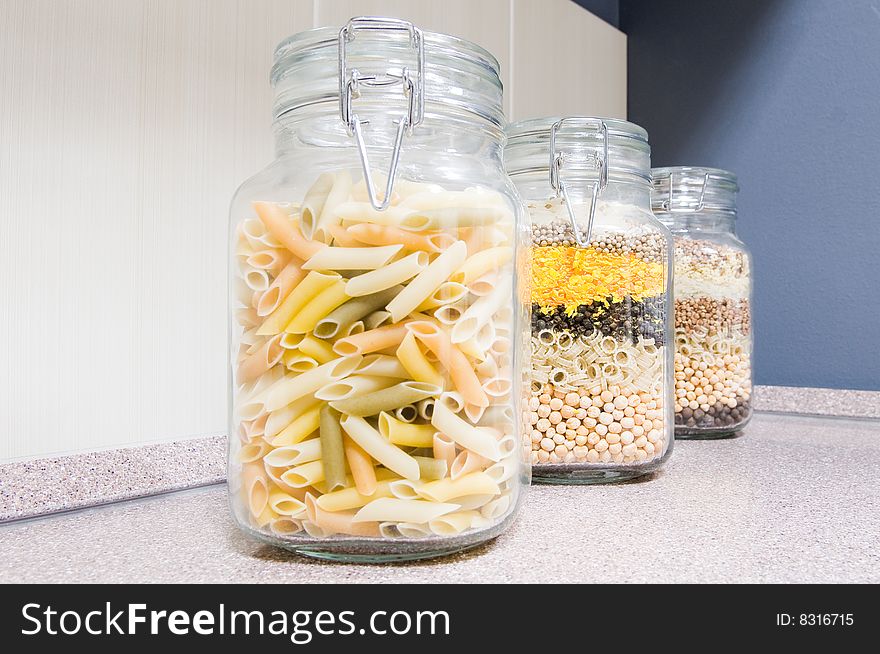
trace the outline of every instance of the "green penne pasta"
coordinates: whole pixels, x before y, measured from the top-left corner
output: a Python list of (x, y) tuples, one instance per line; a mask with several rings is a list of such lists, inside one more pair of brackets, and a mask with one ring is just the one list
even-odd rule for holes
[(339, 422), (339, 414), (330, 407), (326, 405), (320, 409), (320, 418), (319, 431), (321, 458), (326, 483), (329, 491), (346, 485), (345, 457), (343, 447), (342, 432)]
[(448, 466), (446, 460), (422, 456), (413, 456), (419, 465), (420, 475), (420, 480), (426, 481), (443, 479), (447, 475)]
[(403, 286), (396, 286), (372, 294), (353, 298), (345, 302), (318, 321), (313, 331), (314, 336), (324, 339), (333, 339), (347, 326), (384, 307), (402, 290)]
[(419, 382), (408, 381), (397, 384), (388, 388), (358, 396), (330, 402), (330, 406), (341, 413), (352, 416), (363, 417), (375, 415), (385, 411), (390, 411), (406, 405), (415, 403), (425, 398), (439, 395), (442, 391), (441, 387), (430, 384)]

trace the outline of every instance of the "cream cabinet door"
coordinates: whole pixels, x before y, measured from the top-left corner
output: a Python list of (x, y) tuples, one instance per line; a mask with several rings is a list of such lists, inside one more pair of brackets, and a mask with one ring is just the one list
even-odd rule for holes
[(226, 216), (235, 186), (271, 160), (271, 91), (268, 80), (273, 47), (284, 35), (312, 27), (313, 0), (1, 0), (0, 9), (0, 297), (4, 307), (0, 329), (0, 460), (226, 431)]
[(512, 0), (513, 45), (512, 50), (512, 120), (519, 120), (542, 116), (575, 114), (619, 118), (626, 118), (626, 35), (569, 0)]

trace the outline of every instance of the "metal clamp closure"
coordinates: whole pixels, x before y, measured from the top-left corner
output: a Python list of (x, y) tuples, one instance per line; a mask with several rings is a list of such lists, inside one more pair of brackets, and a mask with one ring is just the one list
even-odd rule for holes
[(704, 206), (704, 199), (706, 190), (711, 174), (707, 172), (704, 176), (702, 183), (698, 200), (697, 206), (693, 208), (689, 207), (683, 207), (673, 208), (672, 199), (673, 201), (673, 190), (674, 184), (673, 179), (675, 172), (670, 170), (669, 175), (669, 182), (667, 199), (662, 202), (661, 206), (662, 210), (668, 213), (697, 213), (703, 210)]
[[(378, 211), (386, 210), (390, 203), (404, 136), (412, 133), (412, 129), (421, 123), (424, 117), (424, 90), (423, 86), (425, 62), (424, 42), (421, 30), (409, 22), (397, 19), (372, 17), (366, 16), (351, 19), (340, 31), (338, 36), (340, 114), (349, 134), (355, 137), (364, 173), (365, 184), (371, 205)], [(384, 196), (380, 201), (377, 196), (363, 136), (363, 126), (370, 122), (361, 119), (353, 112), (352, 101), (360, 96), (362, 87), (379, 88), (394, 86), (399, 84), (407, 101), (407, 113), (397, 122), (397, 129)], [(410, 45), (417, 52), (417, 67), (414, 76), (406, 67), (399, 73), (388, 71), (382, 75), (363, 75), (356, 69), (347, 70), (346, 47), (355, 37), (358, 31), (377, 31), (408, 32)]]
[[(550, 184), (557, 196), (561, 196), (565, 202), (576, 242), (580, 247), (587, 247), (590, 242), (598, 198), (607, 186), (608, 149), (608, 129), (606, 124), (603, 120), (594, 118), (564, 117), (553, 124), (550, 131)], [(601, 151), (593, 157), (598, 171), (598, 180), (592, 184), (591, 195), (591, 202), (586, 229), (586, 235), (582, 237), (568, 194), (565, 182), (561, 178), (562, 165), (565, 159), (564, 153), (557, 151), (556, 140), (558, 132), (566, 122), (585, 126), (598, 132), (602, 139)]]

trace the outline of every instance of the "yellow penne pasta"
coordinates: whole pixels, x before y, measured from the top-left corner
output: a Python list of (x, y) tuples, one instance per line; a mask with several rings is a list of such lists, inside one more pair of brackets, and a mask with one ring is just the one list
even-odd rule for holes
[(457, 241), (438, 256), (408, 284), (404, 288), (386, 307), (395, 323), (400, 321), (415, 310), (423, 302), (464, 262), (467, 252), (466, 245), (461, 241)]
[(433, 439), (436, 429), (430, 424), (425, 425), (413, 424), (400, 421), (386, 412), (381, 412), (379, 416), (378, 425), (380, 434), (392, 444), (405, 447), (428, 448), (433, 447)]
[(346, 488), (322, 495), (316, 500), (318, 506), (327, 511), (341, 511), (359, 508), (373, 500), (385, 497), (392, 497), (389, 487), (392, 481), (383, 481), (378, 483), (376, 489), (372, 495), (363, 495), (355, 488)]
[(341, 280), (335, 282), (310, 300), (291, 320), (285, 328), (285, 332), (303, 334), (312, 331), (317, 323), (330, 312), (344, 303), (350, 298), (345, 291), (345, 283)]
[(503, 454), (497, 438), (489, 429), (476, 427), (454, 414), (440, 402), (435, 405), (431, 423), (440, 432), (462, 447), (472, 451), (494, 462), (500, 460)]
[(327, 288), (339, 281), (341, 277), (338, 273), (326, 274), (312, 270), (302, 279), (278, 307), (262, 324), (256, 332), (260, 335), (272, 335), (281, 333), (294, 316), (310, 301)]
[(446, 502), (462, 496), (475, 495), (498, 495), (501, 491), (497, 482), (484, 472), (478, 471), (454, 479), (446, 478), (426, 483), (418, 489), (419, 494), (423, 497), (432, 501), (441, 502)]
[(482, 250), (470, 256), (458, 270), (450, 276), (450, 280), (467, 286), (488, 272), (498, 270), (505, 265), (512, 259), (513, 249), (507, 246), (501, 246)]
[(402, 248), (401, 244), (378, 247), (326, 247), (319, 250), (308, 260), (302, 265), (305, 270), (375, 270), (387, 264)]
[(324, 480), (324, 474), (322, 462), (319, 460), (293, 467), (281, 475), (281, 479), (287, 484), (296, 488), (304, 488), (315, 484)]
[(321, 364), (323, 364), (338, 357), (333, 351), (331, 346), (325, 342), (310, 336), (305, 336), (300, 342), (298, 346), (299, 351), (304, 354), (313, 358)]
[(350, 374), (360, 365), (362, 357), (356, 354), (328, 362), (299, 375), (282, 377), (268, 388), (265, 393), (264, 406), (267, 411), (275, 411), (302, 397), (312, 394), (320, 388), (331, 382), (342, 378)]
[(268, 505), (277, 515), (297, 517), (305, 515), (305, 503), (289, 494), (279, 490), (275, 490), (269, 493)]
[(413, 380), (419, 381), (438, 386), (442, 388), (445, 384), (444, 376), (426, 359), (419, 346), (413, 333), (407, 332), (396, 351), (396, 356), (400, 363)]
[(367, 421), (360, 417), (345, 415), (340, 422), (343, 429), (364, 451), (381, 464), (405, 478), (412, 480), (418, 480), (420, 476), (418, 463), (409, 455), (383, 438)]
[(296, 418), (276, 436), (272, 439), (271, 443), (273, 447), (281, 447), (294, 445), (304, 440), (318, 429), (319, 421), (320, 406), (316, 405), (305, 412)]

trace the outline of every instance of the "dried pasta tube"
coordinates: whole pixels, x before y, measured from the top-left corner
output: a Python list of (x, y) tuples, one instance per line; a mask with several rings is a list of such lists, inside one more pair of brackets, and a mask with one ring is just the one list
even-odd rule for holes
[(355, 536), (372, 537), (379, 537), (379, 525), (378, 521), (355, 520), (356, 514), (347, 511), (331, 512), (325, 510), (318, 506), (313, 495), (309, 494), (306, 497), (306, 509), (310, 521), (327, 531), (333, 533), (341, 533)]
[(372, 495), (375, 491), (377, 487), (377, 481), (375, 469), (371, 457), (354, 441), (348, 435), (343, 435), (343, 441), (345, 456), (353, 477), (358, 492), (364, 495)]
[(408, 405), (430, 396), (437, 396), (443, 391), (440, 387), (420, 382), (406, 381), (387, 388), (362, 395), (330, 402), (330, 406), (340, 412), (350, 416), (364, 417), (374, 415), (383, 411), (391, 411), (402, 406)]
[(329, 493), (337, 488), (344, 487), (346, 479), (345, 458), (341, 428), (339, 422), (340, 415), (329, 406), (325, 405), (320, 410), (320, 456)]
[(418, 464), (412, 457), (396, 446), (386, 440), (367, 422), (363, 418), (351, 415), (345, 415), (340, 421), (342, 428), (367, 454), (390, 470), (409, 480), (417, 480), (421, 477)]
[(464, 262), (467, 251), (466, 246), (463, 241), (458, 241), (442, 253), (423, 270), (385, 307), (391, 314), (394, 322), (398, 322), (414, 311), (423, 302)]
[(276, 277), (265, 292), (261, 295), (256, 307), (257, 315), (262, 318), (269, 315), (276, 310), (297, 284), (302, 280), (306, 273), (302, 268), (302, 261), (294, 257)]
[(266, 227), (267, 231), (296, 256), (304, 260), (308, 259), (318, 250), (326, 246), (322, 243), (307, 240), (303, 236), (295, 222), (291, 221), (287, 213), (276, 204), (270, 202), (254, 201), (253, 206), (258, 216)]
[(476, 374), (466, 356), (456, 347), (452, 344), (448, 334), (436, 325), (426, 321), (414, 321), (407, 324), (407, 328), (437, 356), (439, 360), (448, 371), (457, 390), (467, 402), (480, 406), (488, 406), (489, 402)]

